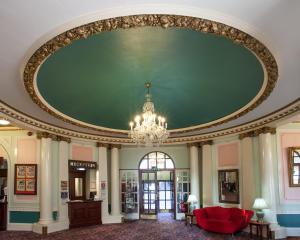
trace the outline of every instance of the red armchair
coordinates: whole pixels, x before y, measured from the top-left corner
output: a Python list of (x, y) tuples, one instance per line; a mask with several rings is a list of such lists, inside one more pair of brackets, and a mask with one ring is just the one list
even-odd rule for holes
[(208, 207), (200, 209), (195, 209), (193, 212), (195, 216), (198, 225), (205, 230), (220, 233), (225, 233), (232, 234), (236, 232), (241, 230), (247, 226), (252, 217), (254, 213), (253, 211), (236, 208), (225, 208), (217, 206), (215, 207)]

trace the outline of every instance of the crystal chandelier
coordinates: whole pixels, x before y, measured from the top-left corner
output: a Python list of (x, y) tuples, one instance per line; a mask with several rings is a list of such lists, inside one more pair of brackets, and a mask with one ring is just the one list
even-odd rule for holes
[(143, 112), (142, 117), (139, 115), (136, 116), (134, 120), (129, 123), (131, 129), (129, 133), (129, 137), (137, 144), (145, 144), (146, 146), (150, 146), (154, 144), (160, 144), (164, 142), (168, 138), (169, 134), (167, 130), (167, 123), (165, 118), (161, 116), (157, 116), (155, 113), (154, 105), (151, 100), (151, 96), (150, 91), (151, 83), (147, 82), (145, 85), (147, 89), (146, 101), (143, 106)]

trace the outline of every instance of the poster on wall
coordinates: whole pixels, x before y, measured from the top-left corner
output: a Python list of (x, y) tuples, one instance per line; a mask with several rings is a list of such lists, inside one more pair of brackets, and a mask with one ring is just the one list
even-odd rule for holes
[(101, 188), (101, 199), (104, 200), (106, 199), (106, 185), (107, 185), (106, 181), (101, 181), (101, 186), (100, 184)]
[(17, 195), (36, 195), (37, 193), (37, 164), (15, 164), (15, 174), (14, 189), (14, 193)]
[(61, 181), (61, 191), (67, 191), (68, 189), (68, 181)]

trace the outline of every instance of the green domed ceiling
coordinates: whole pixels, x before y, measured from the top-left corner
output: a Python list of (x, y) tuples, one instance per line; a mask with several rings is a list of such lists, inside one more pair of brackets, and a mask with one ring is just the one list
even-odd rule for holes
[(264, 76), (261, 64), (252, 52), (242, 46), (235, 44), (226, 38), (185, 29), (172, 28), (164, 29), (157, 27), (144, 27), (125, 30), (121, 29), (94, 35), (88, 38), (75, 41), (71, 44), (57, 51), (42, 64), (37, 76), (37, 86), (40, 93), (43, 97), (53, 108), (70, 117), (87, 123), (109, 128), (128, 130), (128, 123), (136, 114), (141, 112), (144, 101), (145, 90), (144, 83), (149, 81), (153, 84), (151, 91), (157, 112), (167, 117), (168, 125), (170, 129), (184, 128), (210, 122), (228, 115), (240, 109), (252, 100), (262, 87)]

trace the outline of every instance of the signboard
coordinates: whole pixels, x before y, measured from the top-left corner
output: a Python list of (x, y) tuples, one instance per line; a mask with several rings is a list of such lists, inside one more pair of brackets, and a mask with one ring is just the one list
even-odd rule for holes
[(69, 161), (69, 166), (73, 168), (80, 168), (91, 169), (95, 169), (97, 168), (97, 164), (96, 162), (88, 161), (71, 160), (70, 160)]

